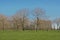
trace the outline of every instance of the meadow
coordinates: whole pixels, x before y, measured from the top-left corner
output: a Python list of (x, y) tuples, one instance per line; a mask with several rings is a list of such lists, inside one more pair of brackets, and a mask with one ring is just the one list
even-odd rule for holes
[(59, 32), (57, 31), (42, 31), (40, 30), (36, 32), (36, 31), (27, 30), (23, 31), (15, 31), (9, 30), (11, 31), (0, 31), (0, 40), (60, 40), (60, 30)]

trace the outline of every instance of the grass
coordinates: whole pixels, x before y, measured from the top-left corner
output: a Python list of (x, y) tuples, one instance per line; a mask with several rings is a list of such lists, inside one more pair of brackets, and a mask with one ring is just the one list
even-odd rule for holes
[(38, 32), (32, 31), (3, 31), (5, 32), (1, 31), (0, 32), (0, 40), (60, 40), (60, 30), (59, 32), (57, 31), (36, 31)]

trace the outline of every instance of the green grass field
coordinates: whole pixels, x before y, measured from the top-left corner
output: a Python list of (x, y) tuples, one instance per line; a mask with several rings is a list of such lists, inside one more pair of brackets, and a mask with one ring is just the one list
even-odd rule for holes
[(36, 31), (38, 32), (32, 31), (3, 31), (5, 32), (1, 31), (0, 32), (0, 40), (60, 40), (60, 30), (59, 32), (57, 31)]

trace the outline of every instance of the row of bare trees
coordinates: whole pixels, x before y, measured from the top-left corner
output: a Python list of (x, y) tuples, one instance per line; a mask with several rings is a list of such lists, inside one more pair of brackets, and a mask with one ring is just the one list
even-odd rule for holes
[[(21, 26), (23, 31), (24, 31), (24, 30), (27, 26), (27, 28), (33, 23), (29, 22), (33, 19), (29, 18), (29, 13), (30, 15), (29, 9), (25, 9), (27, 8), (20, 10), (12, 17), (14, 19), (16, 26), (17, 24), (17, 28), (18, 30), (19, 26)], [(36, 31), (37, 31), (40, 24), (39, 25), (39, 20), (47, 15), (45, 15), (45, 10), (44, 10), (40, 8), (34, 8), (36, 9), (32, 10), (31, 15), (33, 18), (34, 25), (33, 29), (34, 27)]]
[[(10, 17), (7, 17), (3, 15), (0, 15), (0, 29), (6, 30), (5, 29), (9, 29), (10, 27), (11, 29), (15, 29), (16, 30), (22, 29), (24, 31), (26, 29), (34, 28), (37, 31), (40, 24), (39, 24), (39, 20), (44, 19), (45, 20), (48, 20), (44, 18), (47, 18), (46, 13), (45, 13), (45, 10), (43, 10), (42, 8), (36, 8), (30, 12), (29, 9), (26, 8), (22, 9), (16, 12), (17, 13)], [(30, 16), (32, 16), (33, 19), (32, 20)], [(30, 15), (30, 14), (32, 14)], [(33, 20), (33, 21), (32, 21)], [(32, 26), (31, 26), (32, 25)]]

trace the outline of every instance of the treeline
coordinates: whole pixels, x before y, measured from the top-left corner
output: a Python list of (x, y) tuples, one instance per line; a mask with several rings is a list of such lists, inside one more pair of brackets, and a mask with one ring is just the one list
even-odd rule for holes
[(13, 30), (24, 30), (22, 31), (27, 30), (37, 30), (35, 31), (40, 30), (51, 30), (52, 28), (52, 21), (48, 20), (48, 17), (46, 15), (46, 11), (44, 9), (40, 8), (36, 8), (32, 10), (32, 11), (26, 8), (23, 9), (19, 10), (14, 14), (14, 15), (10, 17), (6, 17), (6, 16), (1, 14), (0, 17), (0, 30), (10, 30), (8, 29)]

